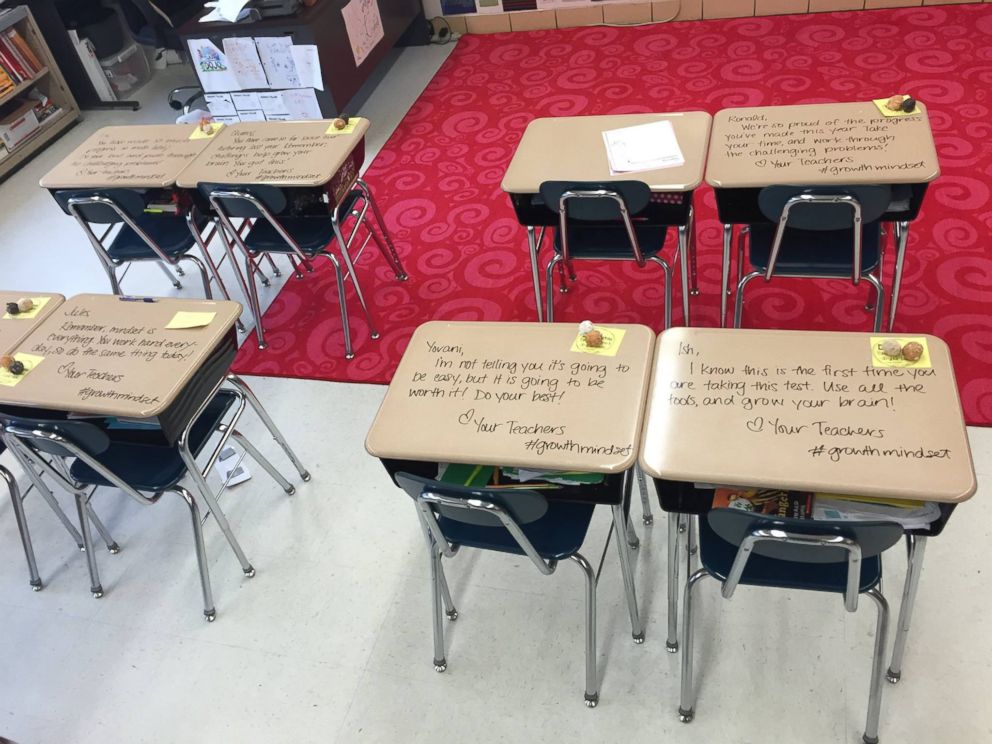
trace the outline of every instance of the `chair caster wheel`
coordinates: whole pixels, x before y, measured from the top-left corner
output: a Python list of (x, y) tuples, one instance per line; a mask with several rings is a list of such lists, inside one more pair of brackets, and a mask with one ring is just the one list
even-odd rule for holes
[(679, 646), (678, 642), (666, 641), (666, 651), (669, 653), (674, 654), (678, 652)]
[(900, 681), (901, 677), (901, 672), (893, 672), (890, 668), (886, 673), (886, 678), (888, 682), (892, 684), (896, 684)]
[(40, 579), (36, 581), (31, 581), (30, 584), (32, 591), (37, 592), (41, 591), (43, 587), (41, 580)]
[(449, 611), (446, 611), (446, 615), (449, 621), (453, 622), (458, 619), (459, 615), (457, 610), (453, 610)]
[(109, 546), (108, 545), (108, 550), (110, 553), (115, 555), (121, 553), (121, 548), (116, 542)]
[(694, 713), (693, 709), (685, 710), (679, 707), (679, 720), (683, 723), (690, 723), (694, 717)]
[(310, 471), (305, 471), (301, 476), (302, 480), (305, 482), (310, 482), (312, 475), (308, 472)]
[(91, 588), (91, 594), (94, 599), (99, 599), (103, 597), (104, 593), (102, 586), (99, 586)]
[(244, 575), (248, 578), (253, 578), (256, 574), (254, 567), (250, 566), (248, 568), (243, 570)]
[(289, 488), (285, 489), (286, 494), (291, 496), (295, 494), (296, 490), (294, 486), (290, 486)]
[(649, 526), (653, 525), (654, 521), (653, 515), (649, 515), (642, 517), (642, 521), (645, 526)]
[(645, 639), (645, 635), (642, 631), (642, 633), (632, 636), (635, 644), (639, 645), (644, 643)]
[(585, 703), (586, 707), (591, 708), (597, 707), (599, 700), (599, 694), (597, 693), (593, 695), (585, 694)]
[(434, 668), (435, 672), (442, 673), (446, 671), (447, 665), (445, 658), (440, 660), (434, 659)]

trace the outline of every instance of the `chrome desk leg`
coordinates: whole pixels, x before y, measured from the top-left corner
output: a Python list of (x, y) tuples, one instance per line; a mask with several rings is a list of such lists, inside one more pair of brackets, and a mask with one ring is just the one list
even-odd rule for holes
[(889, 682), (895, 684), (900, 680), (904, 653), (924, 560), (924, 554), (927, 540), (926, 536), (906, 535), (908, 566), (900, 607), (898, 622), (892, 656), (886, 676)]
[(644, 525), (649, 526), (653, 524), (653, 514), (651, 509), (649, 492), (645, 475), (639, 466), (635, 465), (635, 472), (638, 480), (642, 509), (642, 520)]
[[(332, 226), (346, 270), (346, 274), (351, 277), (355, 291), (368, 323), (372, 339), (379, 339), (379, 334), (369, 310), (348, 247), (337, 221), (332, 218)], [(342, 292), (341, 302), (344, 303), (345, 299)], [(343, 278), (339, 285), (343, 290)], [(344, 331), (348, 333), (347, 326)]]
[(679, 260), (682, 296), (683, 316), (683, 325), (687, 327), (691, 326), (690, 319), (690, 294), (691, 290), (689, 284), (689, 246), (690, 240), (688, 232), (688, 225), (678, 225)]
[(597, 663), (597, 642), (596, 573), (592, 566), (581, 554), (575, 553), (569, 557), (580, 566), (585, 576), (586, 630), (586, 648), (585, 652), (586, 676), (584, 700), (587, 707), (596, 707), (599, 700)]
[(539, 247), (536, 240), (535, 229), (533, 226), (526, 226), (527, 231), (528, 245), (530, 255), (532, 279), (535, 298), (538, 322), (544, 322), (544, 315), (542, 305), (541, 278), (538, 259)]
[(733, 225), (729, 224), (724, 224), (723, 229), (723, 259), (721, 281), (721, 288), (720, 307), (721, 311), (720, 320), (720, 327), (726, 327), (726, 322), (727, 302), (729, 294), (729, 279), (731, 250), (731, 246), (733, 235)]
[(692, 598), (693, 590), (700, 580), (710, 575), (702, 569), (689, 577), (684, 592), (682, 658), (680, 703), (679, 708), (679, 717), (681, 722), (688, 723), (693, 720), (694, 712), (695, 692), (693, 688), (693, 617)]
[(443, 623), (442, 618), (441, 563), (442, 555), (434, 543), (429, 546), (431, 566), (432, 611), (434, 655), (433, 663), (435, 671), (440, 673), (446, 671), (447, 665), (444, 648)]
[(203, 615), (209, 623), (216, 619), (216, 612), (213, 599), (209, 575), (208, 562), (202, 531), (200, 512), (196, 501), (188, 490), (178, 486), (172, 490), (185, 501), (190, 512), (194, 539), (194, 545), (197, 559), (204, 605)]
[(691, 295), (695, 296), (699, 295), (697, 276), (697, 248), (696, 229), (694, 212), (694, 208), (690, 206), (689, 213), (690, 267), (690, 291)]
[(103, 590), (99, 575), (95, 552), (93, 547), (88, 518), (87, 498), (86, 494), (76, 493), (75, 498), (79, 522), (83, 540), (91, 582), (91, 592), (94, 598), (100, 599), (103, 595)]
[[(639, 616), (631, 557), (628, 546), (624, 540), (619, 538), (618, 532), (617, 544), (632, 630), (632, 636), (636, 644), (644, 643), (644, 629)], [(617, 504), (612, 506), (615, 524), (625, 522), (623, 504)]]
[(309, 482), (311, 476), (276, 426), (267, 412), (248, 385), (236, 375), (229, 373), (226, 380), (241, 392), (256, 414), (261, 420), (270, 433), (286, 454), (304, 482)]
[(295, 494), (295, 487), (287, 481), (285, 477), (269, 462), (239, 430), (233, 430), (232, 436), (245, 450), (283, 489), (289, 495)]
[(878, 729), (883, 681), (884, 656), (887, 635), (889, 607), (886, 600), (877, 587), (866, 592), (876, 602), (878, 611), (872, 667), (869, 699), (866, 726), (862, 739), (865, 744), (878, 744)]
[(666, 650), (670, 653), (676, 653), (679, 648), (678, 637), (678, 601), (679, 589), (678, 585), (679, 567), (679, 546), (680, 524), (684, 516), (676, 512), (668, 512), (666, 516), (668, 521), (668, 559), (667, 570), (668, 630), (666, 642)]
[(181, 289), (182, 285), (178, 278), (174, 276), (167, 265), (160, 261), (155, 261), (156, 265), (158, 265), (161, 270), (169, 280), (172, 285), (177, 289)]
[(0, 478), (7, 482), (8, 488), (16, 521), (29, 571), (29, 583), (34, 591), (40, 591), (43, 587), (38, 570), (34, 551), (23, 507), (21, 496), (14, 476), (5, 468), (0, 465)]
[(901, 221), (894, 223), (896, 242), (896, 250), (894, 274), (891, 295), (888, 329), (890, 333), (893, 329), (896, 316), (906, 248), (908, 243), (909, 227), (909, 221)]

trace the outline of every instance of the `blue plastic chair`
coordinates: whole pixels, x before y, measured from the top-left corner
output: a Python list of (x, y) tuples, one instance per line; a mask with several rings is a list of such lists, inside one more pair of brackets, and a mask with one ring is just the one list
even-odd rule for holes
[(650, 261), (662, 267), (665, 287), (664, 328), (670, 327), (671, 321), (672, 270), (668, 263), (660, 256), (667, 234), (667, 225), (635, 219), (650, 203), (651, 191), (647, 184), (639, 181), (593, 182), (546, 181), (540, 185), (540, 195), (547, 208), (558, 215), (559, 224), (554, 236), (554, 255), (546, 267), (546, 320), (553, 323), (553, 271), (560, 262), (565, 266), (572, 281), (576, 280), (572, 262), (577, 259), (608, 260), (633, 260), (640, 268)]
[(467, 547), (526, 556), (542, 574), (549, 575), (555, 572), (559, 561), (569, 559), (580, 566), (586, 578), (586, 667), (585, 700), (587, 706), (596, 707), (599, 699), (596, 640), (596, 574), (590, 563), (578, 552), (584, 540), (593, 514), (594, 504), (548, 500), (536, 491), (518, 490), (480, 489), (456, 486), (406, 473), (396, 473), (395, 480), (415, 501), (430, 553), (434, 639), (434, 668), (443, 673), (447, 667), (443, 634), (442, 601), (448, 617), (452, 621), (459, 617), (451, 599), (441, 564), (441, 557), (453, 557), (461, 547)]
[[(890, 186), (854, 186), (810, 187), (777, 185), (763, 188), (758, 197), (759, 208), (768, 221), (751, 224), (741, 231), (738, 247), (738, 281), (735, 301), (734, 328), (741, 326), (745, 287), (758, 276), (769, 282), (773, 276), (820, 279), (845, 279), (857, 286), (863, 278), (874, 287), (876, 296), (874, 330), (880, 333), (884, 301), (880, 270), (877, 277), (873, 272), (882, 265), (883, 247), (880, 219), (891, 202)], [(755, 269), (743, 276), (745, 239), (748, 235), (750, 265)], [(870, 302), (865, 309), (873, 309)]]
[(680, 720), (688, 724), (694, 717), (695, 691), (693, 687), (693, 588), (709, 575), (722, 583), (722, 597), (730, 599), (739, 584), (830, 592), (842, 595), (848, 612), (857, 611), (859, 593), (865, 593), (877, 603), (878, 610), (867, 719), (863, 740), (867, 744), (877, 744), (886, 637), (888, 625), (888, 604), (880, 590), (882, 571), (881, 553), (901, 540), (903, 532), (901, 525), (890, 522), (838, 522), (789, 519), (751, 513), (735, 509), (716, 509), (700, 517), (698, 547), (702, 567), (690, 576), (685, 589), (681, 694), (679, 710)]

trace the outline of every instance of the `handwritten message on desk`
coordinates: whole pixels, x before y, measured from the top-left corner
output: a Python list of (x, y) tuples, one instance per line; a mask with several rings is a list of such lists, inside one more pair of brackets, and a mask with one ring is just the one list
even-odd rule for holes
[(367, 119), (357, 119), (354, 133), (346, 135), (327, 135), (328, 121), (293, 122), (264, 122), (244, 123), (227, 127), (218, 135), (214, 144), (181, 175), (178, 181), (181, 186), (192, 187), (202, 182), (233, 184), (261, 184), (295, 186), (321, 186), (328, 182), (344, 164), (351, 165), (349, 185), (358, 176), (356, 166), (348, 158), (361, 141), (369, 126)]
[(731, 109), (719, 112), (715, 118), (707, 180), (713, 185), (727, 187), (761, 186), (778, 183), (914, 183), (930, 181), (939, 172), (935, 149), (926, 113), (902, 118), (885, 118), (871, 102)]
[(124, 187), (145, 188), (168, 187), (174, 184), (176, 176), (210, 144), (210, 139), (191, 140), (192, 125), (154, 125), (150, 126), (117, 126), (104, 128), (96, 132), (42, 179), (41, 185), (46, 188), (77, 188)]
[(924, 336), (929, 351), (930, 367), (877, 366), (873, 359), (871, 334), (860, 334), (702, 329), (677, 329), (662, 335), (648, 418), (643, 458), (659, 476), (718, 484), (769, 486), (860, 494), (883, 494), (951, 501), (963, 499), (975, 477), (946, 345), (938, 339)]
[(432, 322), (420, 327), (411, 340), (368, 437), (367, 448), (374, 455), (383, 457), (604, 472), (624, 471), (635, 459), (654, 336), (645, 326), (616, 326), (626, 331), (615, 357), (607, 357), (570, 351), (578, 329), (572, 324), (480, 323), (452, 323)]
[[(80, 295), (66, 302), (20, 344), (17, 350), (41, 357), (35, 369), (16, 386), (1, 392), (2, 402), (76, 412), (142, 418), (154, 415), (166, 407), (211, 351), (231, 328), (240, 311), (238, 303), (156, 298), (155, 302), (123, 301), (118, 297), (102, 295)], [(216, 312), (216, 316), (207, 327), (170, 330), (165, 327), (179, 310)]]

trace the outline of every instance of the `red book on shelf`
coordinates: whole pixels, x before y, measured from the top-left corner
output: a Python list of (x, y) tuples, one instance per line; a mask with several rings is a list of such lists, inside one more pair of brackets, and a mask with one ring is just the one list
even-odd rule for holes
[(9, 55), (0, 43), (0, 64), (11, 78), (16, 85), (22, 82), (26, 79), (19, 70), (17, 65), (15, 65)]
[(8, 67), (12, 67), (21, 80), (28, 80), (34, 76), (21, 62), (16, 54), (12, 50), (8, 41), (4, 38), (0, 37), (0, 52), (8, 63)]
[(6, 33), (7, 37), (12, 41), (20, 52), (37, 74), (44, 66), (31, 47), (15, 28), (9, 28)]
[(4, 52), (14, 60), (23, 71), (27, 78), (33, 78), (37, 71), (33, 68), (6, 33), (5, 31), (0, 37), (0, 44), (2, 44)]

